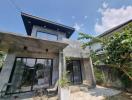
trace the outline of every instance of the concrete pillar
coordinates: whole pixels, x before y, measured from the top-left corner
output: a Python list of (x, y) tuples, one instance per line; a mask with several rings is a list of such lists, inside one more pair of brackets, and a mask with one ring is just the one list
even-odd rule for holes
[(84, 69), (83, 71), (85, 72), (82, 73), (84, 77), (83, 76), (84, 80), (83, 78), (83, 84), (85, 84), (92, 88), (96, 87), (96, 83), (94, 75), (93, 66), (91, 58), (87, 58), (89, 59), (83, 59), (84, 67), (83, 65)]
[[(59, 81), (61, 79), (63, 72), (63, 53), (61, 49), (59, 52)], [(58, 92), (59, 98), (60, 98), (61, 93), (61, 89), (59, 85)], [(61, 99), (59, 99), (59, 100), (60, 100)]]
[(59, 53), (59, 79), (61, 79), (63, 71), (63, 52), (61, 50)]
[(67, 71), (66, 70), (66, 61), (64, 51), (63, 53), (63, 72)]
[[(0, 74), (0, 91), (2, 89), (5, 83), (8, 83), (11, 73), (14, 63), (15, 59), (15, 54), (13, 53), (9, 53), (9, 55), (8, 53), (4, 63), (3, 67)], [(5, 89), (3, 90), (6, 90), (6, 86)]]

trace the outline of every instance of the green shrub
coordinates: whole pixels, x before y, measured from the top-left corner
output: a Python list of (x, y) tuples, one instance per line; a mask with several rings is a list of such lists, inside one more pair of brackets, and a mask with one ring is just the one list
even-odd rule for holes
[(66, 72), (68, 71), (64, 72), (60, 80), (59, 79), (59, 83), (60, 87), (64, 88), (68, 87), (70, 82), (69, 81), (67, 77), (68, 72)]
[(96, 81), (97, 84), (103, 84), (103, 76), (101, 70), (95, 67), (94, 66), (94, 70)]

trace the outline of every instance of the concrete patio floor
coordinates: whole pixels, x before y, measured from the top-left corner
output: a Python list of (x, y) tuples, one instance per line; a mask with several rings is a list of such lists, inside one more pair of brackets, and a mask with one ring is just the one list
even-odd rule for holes
[[(97, 88), (85, 90), (81, 90), (76, 92), (71, 93), (71, 99), (69, 100), (104, 100), (106, 96), (107, 97), (110, 97), (118, 94), (122, 92), (114, 89), (108, 88), (107, 88), (99, 86), (95, 87)], [(58, 97), (57, 96), (53, 97), (47, 98), (48, 97), (44, 95), (40, 97), (38, 96), (34, 96), (32, 92), (31, 94), (30, 92), (28, 93), (24, 93), (17, 95), (15, 94), (11, 96), (13, 97), (9, 97), (2, 99), (0, 99), (1, 100), (58, 100)]]
[(58, 97), (57, 96), (49, 97), (45, 96), (47, 95), (39, 96), (35, 96), (33, 92), (28, 92), (26, 93), (14, 94), (11, 96), (5, 96), (4, 98), (0, 98), (0, 100), (57, 100)]
[(114, 89), (112, 89), (99, 86), (95, 87), (97, 88), (86, 90), (88, 91), (81, 91), (75, 92), (71, 94), (71, 100), (104, 100), (106, 96), (107, 97), (108, 97), (119, 94), (120, 93), (122, 92)]

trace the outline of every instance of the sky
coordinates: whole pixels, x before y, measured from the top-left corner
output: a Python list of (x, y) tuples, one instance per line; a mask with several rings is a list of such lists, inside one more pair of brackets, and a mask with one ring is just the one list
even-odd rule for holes
[(69, 26), (74, 27), (76, 30), (72, 36), (70, 38), (76, 40), (78, 37), (78, 32), (81, 32), (95, 36), (96, 36), (102, 33), (111, 28), (131, 19), (132, 19), (132, 0), (1, 0), (0, 3), (0, 31), (14, 32), (20, 35), (26, 35), (25, 27), (21, 18), (21, 11), (36, 16), (53, 21)]

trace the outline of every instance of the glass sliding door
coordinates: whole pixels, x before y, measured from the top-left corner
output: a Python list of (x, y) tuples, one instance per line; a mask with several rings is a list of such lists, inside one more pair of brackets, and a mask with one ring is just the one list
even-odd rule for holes
[(35, 69), (35, 75), (33, 89), (37, 88), (48, 87), (51, 85), (52, 85), (52, 73), (51, 75), (52, 71), (52, 60), (50, 59), (37, 59), (37, 61), (35, 67), (36, 71)]
[(67, 71), (69, 72), (69, 76), (68, 76), (70, 81), (72, 81), (70, 82), (74, 84), (78, 84), (82, 83), (82, 79), (81, 66), (80, 60), (70, 60), (72, 61), (68, 61), (67, 64)]
[(29, 58), (16, 58), (14, 66), (12, 70), (12, 74), (11, 74), (9, 82), (13, 84), (13, 86), (9, 86), (7, 89), (7, 93), (15, 93), (31, 91), (35, 89), (35, 88), (50, 87), (48, 86), (52, 85), (52, 70), (53, 64), (51, 63), (53, 63), (52, 59), (47, 59), (43, 58), (45, 59)]

